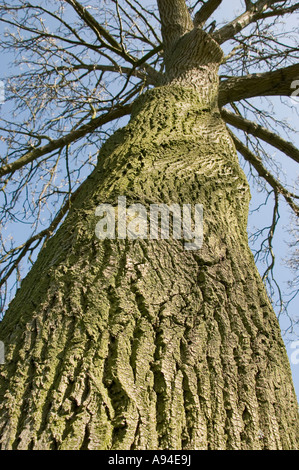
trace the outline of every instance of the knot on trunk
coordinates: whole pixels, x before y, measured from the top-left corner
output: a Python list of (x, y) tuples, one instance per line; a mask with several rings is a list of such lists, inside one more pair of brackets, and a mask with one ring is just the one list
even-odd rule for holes
[(190, 68), (195, 68), (200, 66), (216, 64), (218, 68), (223, 58), (223, 51), (219, 44), (207, 33), (200, 28), (194, 28), (193, 30), (187, 33), (178, 40), (165, 56), (166, 74), (172, 74), (176, 70), (178, 71)]
[(165, 63), (166, 69), (165, 80), (165, 84), (173, 84), (182, 86), (188, 88), (195, 88), (202, 96), (205, 106), (210, 107), (217, 106), (219, 80), (218, 75), (219, 66), (223, 58), (223, 51), (217, 42), (208, 34), (198, 27), (192, 30), (179, 39), (170, 51), (165, 55)]

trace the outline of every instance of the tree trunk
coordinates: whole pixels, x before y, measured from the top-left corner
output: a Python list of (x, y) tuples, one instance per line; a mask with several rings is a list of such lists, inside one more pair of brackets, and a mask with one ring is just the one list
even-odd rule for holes
[[(166, 84), (148, 92), (136, 101), (130, 123), (107, 141), (100, 152), (98, 166), (82, 186), (67, 218), (55, 236), (44, 247), (31, 271), (24, 281), (1, 324), (1, 339), (6, 345), (6, 364), (1, 366), (0, 413), (1, 449), (296, 449), (298, 444), (298, 407), (292, 383), (290, 368), (278, 323), (249, 250), (246, 228), (250, 194), (247, 181), (239, 165), (234, 146), (217, 108), (218, 92), (217, 70), (221, 57), (216, 44), (201, 32), (200, 45), (194, 63), (188, 56), (182, 68), (182, 52), (198, 33), (191, 31), (182, 40), (169, 60)], [(127, 204), (141, 203), (148, 208), (150, 204), (204, 204), (204, 239), (200, 250), (186, 250), (183, 240), (110, 239), (99, 241), (95, 235), (96, 223), (95, 208), (102, 203), (117, 204), (118, 196), (127, 196)]]

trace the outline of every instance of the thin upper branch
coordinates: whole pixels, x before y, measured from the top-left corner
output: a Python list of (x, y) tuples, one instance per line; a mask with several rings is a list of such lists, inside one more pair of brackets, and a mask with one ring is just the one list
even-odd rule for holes
[(103, 125), (107, 123), (131, 113), (132, 104), (128, 104), (123, 106), (91, 120), (77, 129), (74, 130), (59, 139), (53, 140), (44, 146), (36, 148), (26, 153), (21, 157), (13, 162), (2, 166), (0, 169), (0, 177), (13, 172), (21, 168), (27, 164), (30, 163), (40, 157), (51, 153), (54, 151), (72, 143)]
[[(71, 73), (78, 70), (86, 70), (91, 72), (96, 71), (117, 73), (121, 75), (133, 76), (141, 79), (148, 85), (158, 86), (162, 81), (162, 74), (157, 71), (152, 67), (145, 63), (147, 57), (152, 53), (152, 54), (156, 53), (157, 47), (155, 51), (152, 51), (142, 58), (138, 62), (134, 67), (125, 67), (117, 65), (88, 64), (82, 62), (78, 64), (74, 65), (66, 65), (56, 66), (51, 70), (48, 69), (42, 73), (39, 74), (40, 77), (47, 76), (52, 73), (56, 74), (62, 71), (66, 73)], [(23, 75), (15, 76), (15, 78), (19, 78), (24, 77), (24, 73)], [(140, 67), (139, 69), (136, 67)]]
[(299, 75), (299, 64), (294, 64), (294, 65), (273, 71), (259, 74), (253, 74), (242, 77), (233, 77), (220, 83), (219, 98), (219, 105), (222, 106), (228, 103), (259, 96), (290, 96), (293, 91), (292, 86), (293, 81), (297, 79)]
[(299, 207), (294, 203), (293, 199), (294, 195), (288, 191), (286, 189), (264, 166), (261, 159), (257, 157), (254, 153), (249, 150), (247, 146), (230, 131), (232, 137), (236, 147), (237, 151), (241, 153), (245, 159), (247, 161), (254, 167), (260, 177), (264, 178), (273, 189), (281, 194), (297, 216), (299, 216)]
[(120, 56), (126, 60), (133, 64), (136, 62), (136, 59), (125, 51), (121, 44), (119, 44), (117, 40), (101, 25), (96, 20), (88, 11), (88, 10), (84, 7), (76, 0), (64, 0), (71, 5), (80, 17), (92, 30), (101, 41), (102, 37), (109, 44), (111, 49)]
[[(236, 18), (231, 22), (227, 24), (213, 34), (213, 38), (220, 44), (235, 37), (238, 33), (250, 24), (264, 18), (269, 16), (269, 13), (266, 17), (266, 11), (271, 7), (273, 7), (272, 11), (270, 12), (271, 16), (275, 16), (275, 4), (284, 3), (285, 0), (259, 0), (254, 3), (252, 2), (250, 7), (247, 8), (245, 12)], [(279, 14), (280, 16), (284, 14), (291, 13), (299, 9), (299, 4), (297, 3), (291, 7), (284, 9), (279, 9)]]
[(222, 2), (222, 0), (208, 0), (200, 9), (195, 15), (194, 20), (194, 26), (197, 27), (203, 27), (206, 22), (212, 15)]
[(24, 243), (18, 247), (14, 248), (5, 256), (0, 260), (2, 264), (5, 260), (5, 259), (18, 253), (18, 256), (13, 262), (4, 276), (5, 267), (1, 272), (0, 287), (7, 281), (13, 272), (19, 265), (22, 260), (30, 250), (30, 248), (35, 241), (39, 243), (34, 247), (36, 248), (44, 238), (45, 242), (52, 236), (59, 224), (62, 220), (75, 200), (81, 190), (82, 184), (77, 190), (72, 193), (65, 203), (60, 209), (51, 223), (48, 228), (35, 235), (30, 238)]
[(221, 113), (225, 121), (229, 124), (233, 126), (257, 137), (263, 140), (274, 147), (283, 152), (295, 161), (299, 163), (299, 151), (292, 143), (285, 140), (275, 133), (270, 131), (264, 127), (256, 123), (246, 119), (231, 112), (226, 109), (222, 109)]

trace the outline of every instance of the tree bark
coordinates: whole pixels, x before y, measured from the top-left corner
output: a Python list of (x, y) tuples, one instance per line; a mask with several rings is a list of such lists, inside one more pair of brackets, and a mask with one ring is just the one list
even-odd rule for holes
[[(249, 249), (246, 227), (250, 194), (247, 181), (239, 165), (234, 145), (218, 110), (218, 86), (217, 71), (222, 55), (214, 42), (203, 33), (191, 31), (184, 36), (168, 63), (168, 73), (165, 85), (147, 92), (135, 102), (130, 123), (111, 137), (100, 151), (98, 166), (82, 186), (63, 225), (42, 250), (37, 261), (24, 281), (1, 324), (0, 337), (6, 348), (6, 364), (1, 366), (0, 399), (0, 421), (1, 449), (295, 449), (298, 445), (298, 408), (288, 360), (277, 320)], [(96, 207), (102, 203), (117, 204), (118, 196), (127, 196), (127, 203), (141, 203), (148, 208), (150, 204), (204, 204), (204, 243), (199, 251), (186, 250), (182, 240), (117, 239), (100, 241), (95, 237)], [(196, 70), (190, 50), (199, 64)], [(183, 40), (190, 46), (184, 54)]]
[(260, 96), (291, 96), (292, 90), (292, 83), (299, 77), (299, 64), (295, 64), (290, 66), (273, 71), (257, 74), (253, 74), (242, 77), (233, 77), (220, 83), (219, 102), (219, 106), (221, 107), (226, 104), (244, 99), (252, 98)]

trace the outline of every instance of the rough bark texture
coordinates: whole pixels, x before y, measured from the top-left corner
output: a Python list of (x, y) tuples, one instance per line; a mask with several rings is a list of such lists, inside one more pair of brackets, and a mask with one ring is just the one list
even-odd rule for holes
[[(216, 105), (218, 96), (217, 63), (221, 54), (215, 50), (215, 61), (203, 59), (197, 73), (197, 82), (188, 81), (195, 64), (168, 75), (167, 84), (147, 93), (136, 102), (130, 123), (108, 140), (100, 153), (98, 166), (84, 184), (64, 224), (41, 252), (36, 263), (24, 281), (1, 325), (0, 339), (6, 344), (6, 364), (1, 366), (0, 419), (1, 449), (296, 449), (298, 444), (298, 409), (288, 361), (278, 324), (248, 246), (246, 227), (250, 194), (247, 181), (238, 163), (236, 152)], [(140, 202), (146, 206), (152, 203), (204, 204), (204, 242), (201, 251), (185, 251), (183, 240), (97, 240), (95, 236), (95, 208), (102, 203), (117, 204), (117, 196), (127, 196), (127, 203)]]

